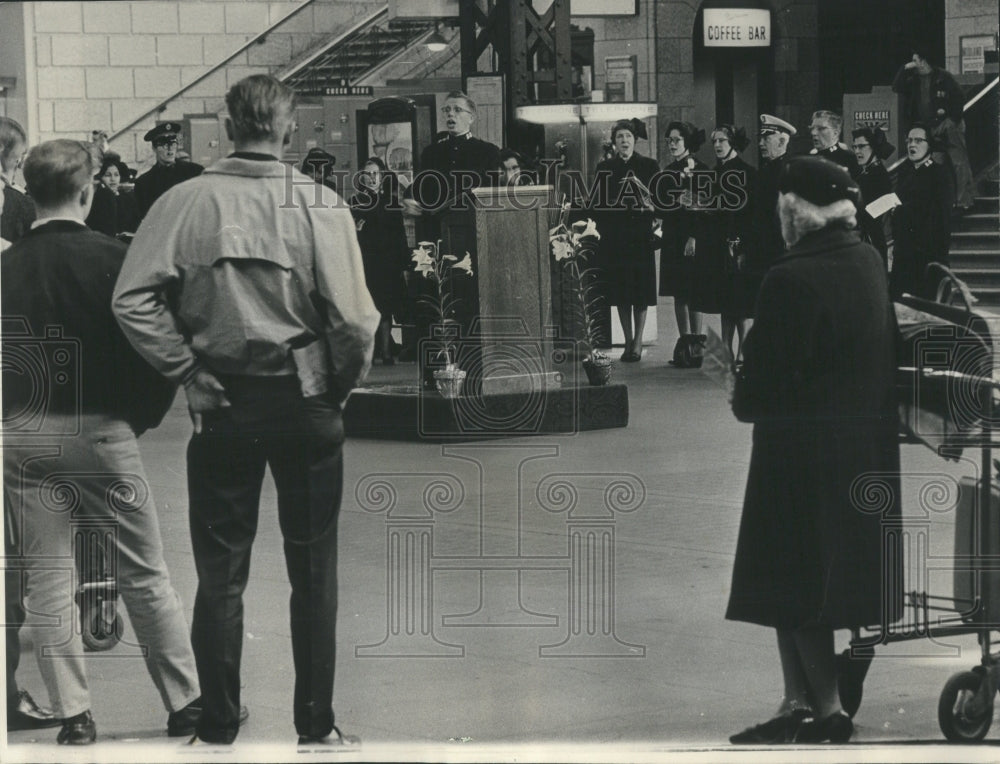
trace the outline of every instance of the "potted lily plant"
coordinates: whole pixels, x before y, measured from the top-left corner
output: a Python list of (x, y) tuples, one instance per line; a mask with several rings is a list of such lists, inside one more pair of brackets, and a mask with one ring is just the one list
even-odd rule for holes
[(596, 240), (601, 239), (595, 222), (589, 218), (569, 223), (568, 218), (571, 206), (567, 201), (562, 207), (558, 224), (549, 231), (550, 248), (555, 261), (561, 264), (568, 276), (576, 301), (577, 312), (584, 329), (582, 339), (585, 353), (582, 363), (591, 385), (606, 385), (610, 380), (613, 360), (607, 355), (597, 350), (597, 310), (602, 298), (598, 293), (592, 268), (587, 268), (587, 253), (593, 251)]
[(466, 372), (458, 367), (455, 342), (457, 323), (454, 317), (457, 300), (452, 293), (452, 280), (456, 271), (469, 276), (473, 275), (470, 252), (466, 252), (464, 258), (460, 259), (454, 255), (441, 253), (441, 240), (435, 242), (421, 241), (412, 252), (412, 259), (415, 264), (414, 272), (434, 283), (435, 288), (432, 294), (423, 295), (420, 299), (433, 310), (439, 329), (437, 333), (439, 348), (434, 357), (444, 361), (443, 367), (433, 372), (436, 387), (443, 397), (454, 398), (460, 395)]

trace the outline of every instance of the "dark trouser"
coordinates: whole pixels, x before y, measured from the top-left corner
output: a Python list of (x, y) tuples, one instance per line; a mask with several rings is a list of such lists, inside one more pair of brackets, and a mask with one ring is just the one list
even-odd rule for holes
[(5, 607), (4, 620), (6, 643), (6, 699), (8, 711), (18, 703), (18, 689), (15, 674), (19, 664), (20, 652), (19, 632), (25, 620), (25, 613), (22, 602), (21, 569), (14, 566), (13, 557), (20, 555), (19, 545), (15, 543), (14, 514), (11, 510), (12, 502), (8, 499), (5, 488), (4, 493), (4, 547), (7, 565), (4, 570), (5, 594)]
[(231, 407), (204, 414), (202, 432), (191, 437), (187, 457), (192, 544), (199, 581), (192, 627), (192, 643), (196, 658), (204, 709), (197, 728), (198, 737), (209, 742), (233, 742), (238, 731), (243, 620), (242, 596), (248, 578), (251, 548), (257, 527), (260, 493), (266, 465), (271, 469), (278, 493), (278, 513), (292, 595), (290, 601), (292, 649), (295, 669), (294, 722), (298, 734), (322, 737), (332, 732), (337, 596), (337, 527), (343, 480), (342, 448), (344, 436), (340, 408), (325, 397), (302, 399), (296, 377), (222, 377)]

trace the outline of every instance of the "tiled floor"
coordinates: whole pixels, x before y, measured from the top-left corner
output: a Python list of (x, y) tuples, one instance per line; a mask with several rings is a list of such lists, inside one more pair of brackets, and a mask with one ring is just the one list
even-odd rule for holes
[[(631, 421), (627, 429), (448, 446), (353, 440), (348, 443), (340, 545), (341, 595), (335, 708), (340, 726), (364, 740), (360, 752), (295, 754), (291, 714), (292, 672), (287, 610), (288, 591), (271, 483), (267, 482), (246, 601), (243, 699), (252, 715), (232, 750), (195, 751), (165, 736), (165, 715), (128, 630), (123, 643), (88, 660), (99, 746), (71, 752), (54, 746), (55, 731), (11, 734), (3, 760), (353, 760), (541, 760), (747, 759), (747, 751), (730, 748), (728, 735), (771, 714), (781, 697), (780, 675), (771, 631), (723, 620), (752, 433), (731, 416), (725, 394), (696, 371), (676, 370), (666, 363), (673, 344), (672, 310), (660, 310), (660, 341), (639, 364), (618, 364), (614, 374), (629, 385)], [(979, 662), (974, 637), (959, 637), (944, 645), (923, 641), (885, 647), (871, 670), (851, 749), (828, 754), (832, 760), (995, 759), (996, 748), (945, 748), (935, 719), (939, 692), (949, 675)], [(172, 579), (190, 613), (196, 583), (187, 530), (184, 448), (190, 427), (180, 399), (162, 426), (140, 442), (159, 511)], [(906, 446), (903, 468), (915, 475), (968, 473), (969, 464), (950, 465), (919, 446)], [(935, 514), (933, 548), (946, 556), (950, 547), (950, 517)], [(17, 678), (40, 700), (46, 699), (29, 653)], [(374, 368), (372, 382), (415, 378), (413, 365)], [(402, 547), (411, 557), (396, 558), (389, 540), (428, 540), (429, 546)], [(815, 757), (815, 751), (786, 751), (775, 754), (790, 762)], [(404, 595), (388, 596), (398, 580)], [(904, 483), (911, 499), (920, 486)]]

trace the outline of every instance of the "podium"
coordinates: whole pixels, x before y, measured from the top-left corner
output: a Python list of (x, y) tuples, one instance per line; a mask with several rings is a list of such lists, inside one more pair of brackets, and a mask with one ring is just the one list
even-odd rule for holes
[(551, 265), (548, 233), (551, 221), (558, 213), (551, 186), (475, 188), (442, 217), (442, 251), (462, 258), (467, 251), (471, 256), (473, 276), (452, 280), (453, 294), (456, 299), (455, 316), (462, 328), (458, 363), (468, 372), (467, 385), (484, 395), (545, 389), (561, 386), (553, 367), (553, 327)]
[[(530, 435), (574, 434), (582, 431), (626, 427), (629, 414), (628, 391), (623, 383), (591, 388), (582, 372), (577, 345), (581, 328), (566, 320), (571, 311), (559, 309), (566, 284), (560, 284), (549, 248), (549, 230), (557, 221), (559, 210), (552, 198), (551, 185), (475, 189), (441, 217), (441, 252), (461, 259), (469, 252), (473, 274), (470, 278), (456, 271), (449, 280), (455, 303), (454, 317), (459, 326), (457, 362), (468, 374), (460, 397), (447, 399), (418, 385), (389, 384), (355, 389), (344, 411), (345, 430), (351, 437), (442, 442), (458, 442)], [(440, 347), (438, 337), (421, 340), (420, 364), (433, 361)]]

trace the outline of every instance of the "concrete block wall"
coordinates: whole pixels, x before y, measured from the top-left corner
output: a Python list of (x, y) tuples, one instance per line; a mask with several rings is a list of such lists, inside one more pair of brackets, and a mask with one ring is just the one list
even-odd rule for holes
[[(807, 124), (818, 93), (818, 19), (817, 0), (771, 0), (774, 67), (775, 114), (795, 125)], [(656, 37), (656, 99), (659, 103), (658, 120), (661, 135), (669, 122), (677, 119), (689, 121), (700, 115), (706, 105), (696, 103), (693, 63), (694, 24), (701, 0), (663, 0), (656, 4), (654, 21)], [(661, 165), (666, 161), (666, 147), (661, 145)], [(756, 125), (746, 125), (748, 132), (754, 134)], [(700, 125), (708, 130), (710, 125)]]
[[(180, 119), (186, 114), (221, 111), (226, 90), (239, 79), (252, 73), (272, 72), (385, 4), (380, 2), (357, 0), (200, 0), (110, 2), (109, 1), (21, 3), (28, 35), (26, 77), (34, 80), (24, 89), (35, 94), (24, 102), (28, 126), (33, 142), (60, 137), (86, 139), (95, 128), (114, 133), (207, 73), (213, 73), (170, 103), (164, 112), (150, 116), (113, 141), (112, 147), (130, 164), (142, 169), (152, 162), (151, 152), (141, 136), (159, 119)], [(211, 71), (248, 41), (304, 4), (304, 9), (261, 41), (216, 71)]]
[(998, 34), (998, 16), (996, 0), (945, 0), (945, 68), (955, 74), (960, 74), (960, 38), (967, 35)]

